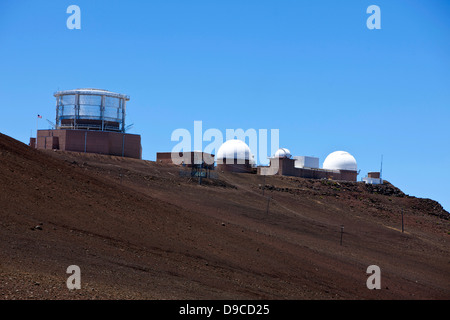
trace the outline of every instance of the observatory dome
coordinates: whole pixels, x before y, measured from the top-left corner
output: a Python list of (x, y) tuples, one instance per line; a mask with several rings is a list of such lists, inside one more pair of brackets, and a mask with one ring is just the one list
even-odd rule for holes
[(252, 160), (253, 158), (250, 149), (246, 143), (240, 140), (232, 139), (233, 140), (228, 140), (224, 143), (221, 146), (218, 150), (216, 157), (216, 159), (220, 160), (225, 159), (231, 159), (238, 160), (236, 159), (247, 160)]
[(346, 170), (357, 171), (357, 164), (356, 160), (350, 153), (343, 151), (335, 151), (328, 155), (323, 164), (323, 169), (334, 170)]
[(102, 89), (88, 88), (79, 88), (79, 89), (59, 91), (53, 93), (57, 103), (56, 114), (56, 129), (73, 129), (120, 132), (125, 133), (126, 129), (125, 124), (126, 104), (131, 98), (127, 95), (116, 93)]
[(277, 150), (274, 156), (276, 158), (291, 158), (291, 154), (289, 150), (290, 149), (285, 148), (281, 148)]

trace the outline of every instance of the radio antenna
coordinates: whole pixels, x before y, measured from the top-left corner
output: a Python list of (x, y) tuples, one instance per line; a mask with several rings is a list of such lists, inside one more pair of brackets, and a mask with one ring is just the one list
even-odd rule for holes
[(381, 162), (380, 175), (380, 179), (382, 182), (382, 175), (383, 161), (383, 155), (381, 155)]

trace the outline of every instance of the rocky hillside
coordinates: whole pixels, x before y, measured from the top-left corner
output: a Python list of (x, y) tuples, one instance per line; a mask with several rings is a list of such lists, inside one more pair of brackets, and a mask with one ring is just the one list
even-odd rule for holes
[[(248, 174), (218, 173), (218, 179), (204, 180), (201, 186), (197, 180), (180, 176), (178, 167), (158, 164), (154, 162), (109, 156), (34, 150), (10, 137), (0, 134), (0, 285), (1, 299), (423, 299), (449, 299), (450, 286), (448, 281), (449, 231), (448, 213), (435, 201), (408, 196), (387, 182), (381, 186), (370, 186), (360, 183), (312, 180), (289, 177), (264, 177)], [(81, 270), (82, 290), (69, 291), (66, 286), (68, 265), (78, 265)], [(380, 266), (382, 277), (382, 290), (368, 290), (366, 268), (374, 264)], [(405, 232), (401, 232), (401, 215), (403, 211)], [(341, 225), (344, 231), (341, 244)]]

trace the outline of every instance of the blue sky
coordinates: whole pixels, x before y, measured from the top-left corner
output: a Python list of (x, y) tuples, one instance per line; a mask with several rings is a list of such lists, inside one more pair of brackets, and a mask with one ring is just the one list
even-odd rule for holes
[[(289, 148), (294, 155), (318, 156), (321, 164), (328, 154), (337, 150), (349, 151), (357, 160), (361, 177), (380, 168), (380, 157), (384, 156), (383, 177), (410, 195), (437, 200), (449, 211), (450, 150), (450, 1), (391, 1), (210, 0), (118, 1), (45, 1), (5, 0), (0, 2), (0, 98), (1, 104), (0, 131), (27, 143), (31, 134), (35, 135), (37, 113), (43, 115), (38, 128), (48, 129), (47, 119), (55, 120), (55, 91), (85, 87), (101, 88), (130, 95), (127, 112), (127, 124), (135, 124), (130, 133), (142, 134), (143, 159), (154, 160), (157, 151), (170, 151), (176, 143), (170, 140), (172, 132), (179, 127), (193, 131), (194, 120), (203, 120), (203, 129), (216, 128), (225, 133), (225, 129), (280, 129), (280, 146)], [(67, 6), (75, 4), (81, 8), (81, 30), (70, 30), (66, 28)], [(373, 3), (381, 8), (381, 30), (368, 30), (366, 8)]]

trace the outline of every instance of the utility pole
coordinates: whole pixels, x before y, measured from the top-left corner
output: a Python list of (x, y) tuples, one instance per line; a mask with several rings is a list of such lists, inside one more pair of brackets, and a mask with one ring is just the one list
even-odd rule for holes
[(403, 207), (402, 208), (401, 214), (402, 218), (402, 234), (404, 231), (404, 220)]
[(125, 139), (125, 135), (126, 134), (122, 133), (122, 157), (124, 157), (124, 153)]
[(38, 121), (41, 116), (38, 114), (36, 120), (36, 136), (35, 147), (37, 150), (38, 136), (38, 130), (39, 132), (38, 127)]
[(87, 131), (85, 131), (84, 147), (84, 153), (86, 153), (87, 149)]
[(197, 172), (199, 178), (198, 183), (200, 185), (202, 184), (202, 180), (203, 166), (203, 161), (200, 165), (200, 171)]
[(264, 196), (265, 187), (266, 183), (266, 175), (264, 175), (264, 179), (263, 186), (262, 195)]
[(383, 162), (383, 155), (381, 155), (381, 162), (380, 175), (380, 179), (382, 183), (382, 176)]

